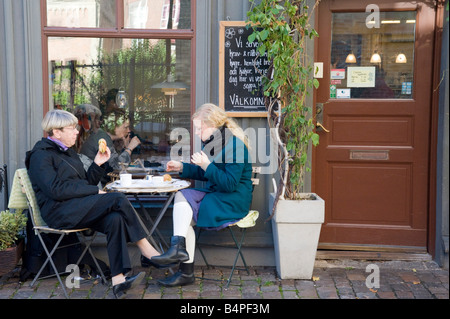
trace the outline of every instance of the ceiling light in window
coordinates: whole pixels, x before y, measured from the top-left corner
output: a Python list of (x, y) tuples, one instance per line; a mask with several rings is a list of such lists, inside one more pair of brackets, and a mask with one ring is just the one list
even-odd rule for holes
[(381, 57), (376, 51), (372, 56), (370, 60), (370, 63), (381, 63)]
[(405, 54), (401, 53), (397, 55), (395, 63), (405, 63), (407, 62), (407, 58), (406, 58)]
[(345, 62), (348, 63), (356, 63), (356, 58), (354, 54), (352, 53), (350, 53), (346, 58)]

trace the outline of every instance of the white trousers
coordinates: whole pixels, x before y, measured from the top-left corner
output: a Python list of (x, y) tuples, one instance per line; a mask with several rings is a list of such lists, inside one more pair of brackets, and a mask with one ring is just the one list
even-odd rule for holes
[(184, 196), (181, 192), (177, 192), (175, 196), (174, 202), (173, 213), (173, 235), (185, 237), (186, 241), (186, 249), (189, 255), (189, 260), (185, 263), (194, 263), (195, 246), (196, 242), (195, 232), (192, 226), (195, 226), (195, 222), (193, 219), (193, 211), (190, 205)]

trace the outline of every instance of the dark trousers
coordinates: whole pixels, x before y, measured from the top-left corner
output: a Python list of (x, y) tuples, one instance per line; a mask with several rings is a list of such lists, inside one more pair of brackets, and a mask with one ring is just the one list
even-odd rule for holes
[(107, 238), (107, 249), (111, 272), (112, 276), (127, 272), (131, 270), (131, 264), (127, 247), (127, 242), (136, 242), (146, 237), (146, 233), (136, 212), (124, 194), (120, 193), (108, 193), (100, 195), (99, 199), (77, 226), (77, 228), (90, 228), (105, 234)]

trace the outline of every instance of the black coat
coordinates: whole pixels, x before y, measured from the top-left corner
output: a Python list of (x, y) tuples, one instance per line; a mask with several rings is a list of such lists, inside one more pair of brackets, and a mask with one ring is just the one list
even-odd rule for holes
[(54, 142), (43, 137), (42, 140), (36, 143), (33, 149), (27, 153), (25, 162), (41, 213), (43, 219), (50, 227), (66, 229), (74, 228), (100, 198), (98, 184), (105, 170), (94, 163), (90, 167), (87, 172), (84, 170), (83, 165), (77, 153), (69, 148), (66, 152), (62, 149)]

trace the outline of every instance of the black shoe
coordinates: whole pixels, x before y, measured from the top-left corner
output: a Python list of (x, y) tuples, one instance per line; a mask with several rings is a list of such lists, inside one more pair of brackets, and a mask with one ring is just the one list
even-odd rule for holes
[(167, 278), (162, 280), (158, 280), (157, 282), (162, 285), (168, 287), (182, 286), (194, 283), (195, 282), (194, 269), (194, 264), (192, 263), (181, 263), (180, 266), (179, 270), (173, 275)]
[(161, 265), (154, 262), (153, 261), (153, 260), (141, 255), (141, 266), (144, 267), (148, 267), (152, 266), (158, 269), (162, 269), (174, 267), (178, 265), (180, 263), (176, 263), (165, 265)]
[(127, 291), (136, 287), (141, 283), (144, 278), (145, 274), (145, 272), (141, 272), (136, 275), (132, 277), (126, 277), (126, 278), (125, 282), (123, 282), (114, 286), (113, 287), (113, 292), (116, 298), (119, 299), (124, 297)]
[(159, 256), (155, 256), (151, 258), (153, 265), (157, 265), (161, 268), (171, 267), (181, 262), (185, 262), (189, 260), (189, 255), (186, 249), (185, 238), (181, 236), (173, 236), (171, 239), (171, 247), (163, 254)]

